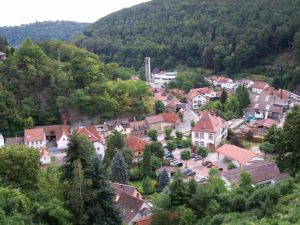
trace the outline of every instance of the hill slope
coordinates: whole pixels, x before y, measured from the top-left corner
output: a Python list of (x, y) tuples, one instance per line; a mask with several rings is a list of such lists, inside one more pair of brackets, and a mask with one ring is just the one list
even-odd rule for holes
[(9, 45), (13, 46), (17, 46), (21, 45), (25, 38), (29, 37), (32, 40), (37, 41), (41, 41), (47, 39), (56, 39), (65, 41), (69, 39), (73, 35), (77, 33), (81, 32), (90, 24), (84, 23), (80, 23), (68, 21), (57, 21), (53, 22), (47, 21), (45, 22), (38, 22), (19, 26), (5, 27), (0, 27), (0, 36), (6, 37)]
[(200, 0), (152, 0), (152, 1), (119, 11), (99, 20), (85, 30), (83, 36), (74, 38), (74, 42), (79, 46), (85, 47), (100, 55), (105, 62), (117, 61), (125, 66), (139, 68), (143, 65), (143, 57), (148, 56), (152, 57), (152, 61), (155, 67), (172, 68), (176, 65), (181, 64), (194, 67), (201, 66), (219, 71), (224, 70), (237, 71), (242, 67), (246, 67), (255, 64), (257, 58), (282, 50), (290, 45), (296, 31), (300, 29), (300, 0), (288, 0), (284, 1), (278, 0), (214, 0), (210, 1)]

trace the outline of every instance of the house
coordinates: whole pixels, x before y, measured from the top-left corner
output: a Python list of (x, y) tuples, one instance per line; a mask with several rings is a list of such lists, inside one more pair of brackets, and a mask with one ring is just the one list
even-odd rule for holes
[(178, 98), (182, 98), (186, 97), (186, 94), (184, 90), (176, 88), (177, 89), (170, 89), (169, 93), (173, 95)]
[(146, 216), (149, 216), (151, 212), (150, 211), (151, 208), (149, 204), (143, 200), (135, 197), (124, 192), (122, 192), (119, 197), (116, 201), (117, 206), (121, 212), (122, 220), (124, 225), (125, 224), (132, 225), (133, 221), (135, 221)]
[(133, 225), (150, 225), (152, 220), (152, 217), (150, 216), (146, 216), (144, 217), (143, 217), (133, 221), (132, 222)]
[(47, 165), (51, 163), (51, 158), (47, 148), (46, 147), (44, 148), (39, 149), (40, 157), (40, 164), (43, 165)]
[(269, 119), (264, 119), (257, 122), (256, 125), (259, 129), (261, 129), (266, 130), (271, 128), (271, 126), (275, 125), (279, 125), (277, 124), (279, 123), (274, 120), (267, 118)]
[(6, 53), (0, 52), (0, 62), (4, 60), (6, 55), (4, 54)]
[(159, 93), (154, 93), (154, 97), (155, 101), (161, 101), (165, 106), (167, 103), (167, 96), (162, 94), (161, 92), (157, 92)]
[(263, 93), (263, 91), (270, 87), (266, 82), (260, 81), (254, 81), (254, 84), (252, 86), (252, 92), (258, 94), (259, 94)]
[(5, 143), (5, 145), (10, 145), (8, 146), (15, 145), (20, 145), (24, 143), (24, 137), (15, 137), (11, 138), (6, 138)]
[(131, 132), (129, 120), (128, 118), (122, 118), (124, 119), (119, 119), (115, 120), (107, 121), (104, 123), (106, 131), (106, 135), (112, 134), (110, 133), (115, 130), (121, 133), (126, 137), (129, 137)]
[(163, 112), (165, 113), (161, 113), (161, 115), (164, 121), (165, 125), (165, 127), (170, 127), (174, 129), (178, 128), (180, 124), (180, 120), (179, 116), (175, 113), (169, 112)]
[(71, 131), (70, 126), (64, 125), (50, 125), (48, 126), (38, 126), (35, 128), (41, 128), (44, 130), (47, 142), (49, 147), (53, 147), (52, 144), (50, 143), (54, 143), (55, 145), (56, 146), (53, 146), (58, 148), (56, 149), (63, 150), (68, 148), (69, 138), (71, 134)]
[(30, 146), (28, 147), (41, 148), (45, 148), (46, 146), (46, 138), (45, 133), (43, 128), (34, 128), (32, 129), (28, 129), (24, 130), (24, 141), (25, 145)]
[(228, 185), (233, 184), (239, 185), (240, 183), (240, 175), (242, 171), (245, 171), (251, 174), (251, 177), (254, 185), (265, 184), (273, 184), (284, 179), (287, 179), (288, 177), (287, 175), (280, 172), (275, 162), (273, 161), (266, 161), (260, 160), (258, 161), (254, 161), (249, 165), (222, 172), (221, 176), (222, 178), (225, 182), (226, 186), (230, 186)]
[(130, 122), (130, 126), (131, 136), (145, 137), (146, 136), (148, 131), (149, 131), (149, 126), (146, 121), (147, 120), (141, 120), (143, 121), (138, 121)]
[(0, 148), (4, 146), (4, 138), (0, 132)]
[(215, 91), (212, 89), (208, 87), (204, 87), (204, 88), (191, 89), (187, 96), (187, 98), (188, 102), (192, 109), (198, 109), (212, 98), (214, 98), (217, 96)]
[(125, 193), (139, 199), (143, 199), (141, 194), (138, 191), (136, 187), (124, 184), (118, 183), (110, 183), (110, 184), (113, 189), (115, 193), (115, 200), (118, 200), (122, 192), (126, 192)]
[(236, 83), (231, 79), (227, 77), (223, 76), (210, 76), (212, 77), (208, 77), (207, 80), (210, 83), (214, 86), (219, 86), (226, 89), (234, 89), (234, 88), (236, 85)]
[(161, 72), (157, 73), (152, 73), (152, 79), (154, 83), (155, 84), (159, 85), (163, 87), (165, 84), (166, 83), (170, 83), (168, 82), (175, 81), (176, 79), (177, 73), (176, 71), (172, 72), (159, 71)]
[(144, 150), (146, 145), (147, 145), (147, 142), (144, 140), (136, 136), (132, 136), (126, 139), (126, 146), (133, 150), (133, 153), (135, 157), (139, 157), (142, 156)]
[(86, 126), (78, 128), (75, 132), (75, 134), (79, 135), (83, 135), (86, 136), (93, 145), (96, 151), (97, 155), (98, 155), (102, 158), (104, 158), (105, 154), (105, 141), (103, 136), (97, 131), (95, 127), (91, 126)]
[(259, 158), (256, 154), (249, 150), (241, 148), (237, 146), (228, 144), (224, 144), (223, 146), (219, 147), (216, 151), (218, 154), (218, 160), (219, 158), (219, 154), (220, 154), (224, 155), (226, 159), (232, 161), (235, 165), (239, 167), (247, 165), (252, 161), (255, 160), (262, 160), (262, 158)]
[(255, 83), (251, 80), (247, 79), (243, 79), (239, 81), (240, 84), (247, 88), (251, 88), (254, 84)]
[(204, 111), (201, 116), (199, 120), (193, 128), (191, 129), (192, 141), (194, 147), (202, 146), (207, 147), (211, 151), (213, 151), (226, 139), (227, 135), (227, 125), (225, 120), (224, 120), (213, 112)]
[(164, 131), (165, 126), (164, 121), (164, 120), (161, 114), (157, 115), (145, 117), (147, 118), (145, 119), (148, 125), (149, 125), (149, 129), (153, 129), (157, 130), (158, 133), (163, 133)]

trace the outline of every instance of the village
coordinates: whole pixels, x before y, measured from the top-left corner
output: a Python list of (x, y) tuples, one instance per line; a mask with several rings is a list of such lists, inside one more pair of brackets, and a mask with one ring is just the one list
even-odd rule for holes
[[(143, 154), (146, 146), (153, 142), (159, 142), (164, 152), (163, 161), (155, 171), (158, 178), (163, 171), (167, 172), (170, 179), (177, 170), (182, 173), (186, 181), (194, 179), (198, 182), (206, 182), (211, 169), (217, 169), (228, 188), (233, 184), (239, 185), (240, 173), (245, 170), (250, 173), (255, 185), (273, 183), (287, 178), (286, 174), (281, 174), (272, 158), (266, 158), (259, 146), (268, 130), (275, 126), (282, 127), (284, 123), (286, 114), (293, 107), (300, 104), (300, 96), (286, 90), (276, 90), (265, 82), (261, 81), (245, 79), (235, 81), (227, 76), (212, 76), (205, 78), (211, 86), (192, 89), (187, 93), (183, 90), (166, 88), (165, 85), (176, 78), (176, 72), (167, 73), (163, 72), (150, 72), (150, 59), (146, 59), (146, 79), (157, 105), (161, 105), (162, 111), (154, 115), (150, 115), (139, 121), (134, 118), (118, 118), (106, 121), (102, 124), (73, 126), (65, 124), (61, 125), (37, 126), (31, 129), (25, 129), (23, 137), (12, 137), (4, 139), (0, 134), (0, 147), (6, 145), (24, 145), (38, 149), (40, 153), (40, 163), (43, 168), (52, 163), (63, 165), (71, 135), (85, 135), (93, 145), (97, 154), (101, 159), (105, 158), (108, 137), (117, 133), (122, 134), (126, 147), (132, 151), (132, 169), (137, 162), (143, 161)], [(115, 201), (123, 213), (123, 224), (148, 224), (151, 219), (151, 202), (143, 195), (144, 191), (140, 185), (134, 186), (135, 181), (128, 184), (110, 183), (115, 192)], [(217, 111), (203, 109), (209, 102), (220, 101), (222, 92), (226, 92), (227, 96), (234, 94), (236, 89), (241, 86), (246, 89), (250, 98), (250, 104), (243, 111), (243, 117), (235, 118), (227, 121), (219, 115)], [(182, 153), (188, 150), (188, 156)], [(139, 79), (133, 75), (132, 80)]]

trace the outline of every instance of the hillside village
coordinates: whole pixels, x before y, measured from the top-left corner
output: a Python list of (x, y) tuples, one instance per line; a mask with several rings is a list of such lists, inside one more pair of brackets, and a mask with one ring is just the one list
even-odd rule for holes
[[(215, 167), (228, 188), (233, 184), (237, 185), (241, 184), (239, 178), (242, 171), (247, 171), (251, 175), (254, 185), (269, 183), (274, 183), (287, 178), (286, 174), (280, 172), (275, 162), (264, 157), (264, 153), (259, 149), (259, 143), (263, 141), (264, 136), (272, 126), (283, 126), (287, 112), (300, 103), (300, 96), (286, 90), (276, 90), (265, 82), (245, 79), (239, 80), (234, 80), (226, 76), (218, 76), (214, 75), (206, 78), (211, 86), (192, 89), (186, 94), (184, 90), (176, 89), (166, 89), (167, 83), (149, 83), (149, 88), (157, 105), (161, 104), (163, 110), (155, 115), (146, 116), (144, 120), (137, 120), (131, 117), (108, 120), (101, 124), (93, 124), (78, 126), (74, 126), (66, 124), (60, 125), (38, 126), (31, 129), (25, 129), (22, 137), (12, 137), (4, 138), (0, 135), (0, 146), (10, 146), (23, 145), (37, 149), (40, 155), (40, 167), (46, 167), (52, 163), (60, 165), (64, 165), (64, 160), (71, 136), (78, 135), (84, 135), (94, 147), (96, 153), (102, 160), (106, 158), (107, 140), (112, 136), (121, 135), (126, 147), (130, 150), (132, 157), (131, 170), (139, 165), (143, 158), (145, 149), (153, 143), (160, 143), (155, 151), (163, 151), (162, 159), (163, 163), (156, 168), (156, 177), (160, 177), (163, 171), (167, 172), (170, 180), (178, 169), (186, 181), (193, 179), (201, 183), (208, 180), (210, 170)], [(151, 218), (151, 209), (152, 205), (145, 196), (146, 191), (133, 184), (115, 182), (110, 184), (115, 191), (115, 201), (122, 212), (122, 219), (124, 224), (150, 224)], [(243, 115), (239, 118), (235, 118), (227, 121), (218, 114), (218, 110), (210, 110), (202, 109), (210, 102), (219, 102), (223, 91), (228, 96), (233, 95), (238, 87), (244, 87), (249, 96), (250, 104), (243, 109)], [(245, 140), (248, 144), (244, 146), (233, 138), (238, 136), (238, 140)], [(185, 158), (182, 153), (187, 150), (190, 154)], [(137, 80), (133, 75), (132, 80)]]

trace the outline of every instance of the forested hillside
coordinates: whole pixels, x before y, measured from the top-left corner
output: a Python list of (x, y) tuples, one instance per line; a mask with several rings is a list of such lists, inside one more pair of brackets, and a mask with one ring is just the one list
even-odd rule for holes
[(152, 0), (152, 1), (117, 12), (99, 20), (84, 31), (83, 36), (78, 36), (72, 39), (78, 45), (86, 48), (100, 55), (104, 62), (116, 61), (128, 67), (134, 66), (137, 70), (143, 66), (143, 57), (148, 56), (152, 57), (153, 67), (159, 67), (170, 70), (179, 64), (183, 64), (190, 67), (196, 67), (200, 66), (218, 71), (225, 71), (229, 73), (233, 73), (250, 66), (256, 65), (259, 59), (273, 53), (277, 53), (292, 45), (294, 35), (300, 28), (300, 0), (224, 0), (215, 0), (211, 1), (199, 0)]
[(42, 41), (48, 39), (56, 39), (64, 41), (69, 39), (74, 34), (82, 32), (89, 24), (85, 23), (80, 23), (68, 21), (58, 21), (52, 22), (49, 21), (45, 22), (38, 22), (19, 26), (5, 27), (0, 27), (0, 36), (6, 37), (9, 45), (16, 47), (21, 45), (25, 38), (29, 38), (34, 41)]
[(98, 56), (85, 50), (57, 41), (45, 41), (36, 46), (28, 38), (19, 49), (10, 55), (0, 66), (0, 133), (6, 136), (14, 136), (17, 132), (35, 125), (55, 124), (59, 124), (63, 122), (77, 122), (84, 117), (95, 120), (99, 122), (104, 119), (132, 115), (140, 115), (148, 113), (152, 110), (152, 96), (146, 84), (140, 81), (123, 80), (119, 79), (126, 77), (129, 72), (128, 70), (124, 70), (114, 63), (110, 64), (105, 64), (99, 60)]

